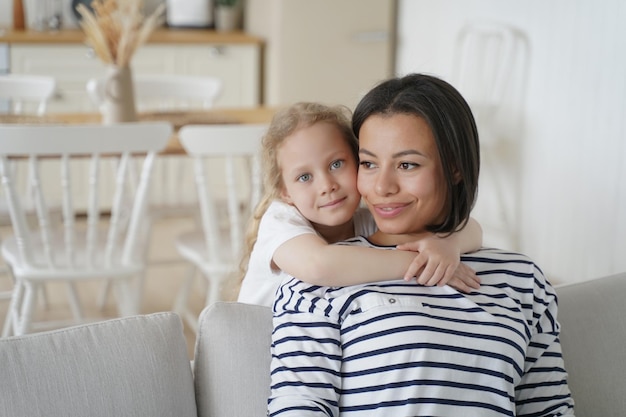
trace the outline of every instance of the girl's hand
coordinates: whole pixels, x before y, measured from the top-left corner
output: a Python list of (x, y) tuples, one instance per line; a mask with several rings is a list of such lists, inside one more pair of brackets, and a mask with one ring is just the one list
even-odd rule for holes
[(408, 281), (415, 278), (419, 284), (427, 286), (440, 286), (449, 285), (462, 292), (469, 292), (480, 287), (480, 280), (472, 269), (460, 262), (460, 251), (450, 242), (436, 236), (431, 235), (420, 240), (396, 246), (400, 250), (406, 250), (419, 252), (405, 274), (404, 279)]

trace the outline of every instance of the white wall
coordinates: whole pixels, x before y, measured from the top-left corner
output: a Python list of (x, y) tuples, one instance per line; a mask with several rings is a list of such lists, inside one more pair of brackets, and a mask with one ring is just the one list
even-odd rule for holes
[(9, 29), (12, 25), (12, 4), (11, 0), (0, 0), (0, 28), (4, 27)]
[[(517, 249), (531, 256), (554, 283), (581, 281), (626, 270), (626, 24), (626, 3), (622, 0), (528, 0), (524, 1), (480, 0), (399, 0), (397, 73), (428, 72), (450, 79), (455, 33), (466, 20), (473, 18), (492, 18), (512, 24), (526, 32), (530, 44), (527, 87), (518, 106), (524, 126), (509, 133), (515, 138), (518, 157), (511, 155), (510, 168), (520, 167), (519, 179), (509, 173), (503, 173), (511, 182), (511, 199), (519, 204), (516, 226), (519, 236)], [(479, 204), (493, 198), (488, 189), (481, 189)], [(485, 230), (485, 244), (498, 239)], [(478, 220), (487, 223), (489, 218), (481, 219), (478, 211)]]

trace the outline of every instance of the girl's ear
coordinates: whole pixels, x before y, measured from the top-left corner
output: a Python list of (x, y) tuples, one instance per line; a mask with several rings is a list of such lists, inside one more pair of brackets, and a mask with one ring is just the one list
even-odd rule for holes
[(293, 205), (293, 201), (290, 196), (287, 192), (285, 188), (284, 187), (281, 189), (280, 196), (281, 200), (285, 203), (291, 205)]

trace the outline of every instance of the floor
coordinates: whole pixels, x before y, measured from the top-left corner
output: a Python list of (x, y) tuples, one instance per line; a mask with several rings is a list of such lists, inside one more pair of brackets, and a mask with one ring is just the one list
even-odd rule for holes
[[(176, 295), (183, 281), (189, 265), (178, 257), (173, 243), (176, 236), (180, 233), (192, 229), (193, 225), (190, 220), (178, 219), (166, 219), (155, 223), (152, 240), (151, 252), (151, 258), (162, 263), (148, 267), (144, 290), (142, 309), (143, 314), (172, 310)], [(99, 320), (116, 317), (114, 301), (111, 296), (103, 310), (98, 309), (96, 301), (102, 288), (100, 282), (82, 282), (78, 287), (80, 298), (83, 303), (85, 316)], [(71, 317), (65, 294), (65, 286), (53, 283), (49, 285), (47, 291), (49, 302), (48, 308), (41, 307), (37, 313), (38, 318), (45, 320), (57, 320)], [(190, 305), (193, 311), (200, 313), (204, 305), (204, 297), (205, 289), (204, 280), (197, 278)], [(185, 325), (185, 335), (190, 359), (192, 359), (195, 342), (195, 333)], [(0, 292), (11, 288), (10, 279), (3, 274), (0, 278)], [(5, 314), (8, 306), (8, 301), (0, 301), (0, 323), (4, 323)], [(0, 236), (6, 236), (8, 232), (6, 228), (2, 228)]]

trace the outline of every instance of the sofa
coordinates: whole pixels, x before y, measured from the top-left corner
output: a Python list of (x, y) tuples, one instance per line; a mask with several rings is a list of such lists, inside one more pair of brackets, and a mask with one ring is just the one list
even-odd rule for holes
[[(219, 302), (209, 307), (201, 313), (193, 362), (189, 361), (181, 320), (176, 314), (168, 312), (122, 318), (41, 333), (0, 339), (0, 416), (14, 417), (121, 416), (129, 417), (158, 416), (181, 417), (244, 417), (265, 416), (269, 386), (270, 346), (272, 325), (270, 308), (236, 303)], [(626, 273), (558, 287), (563, 352), (578, 417), (624, 417), (626, 410)]]

